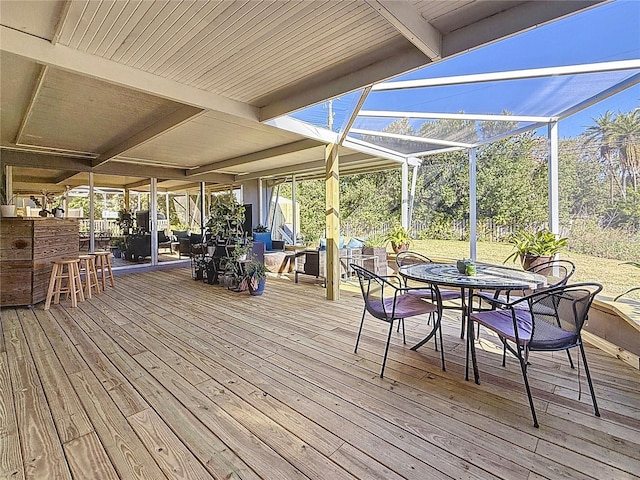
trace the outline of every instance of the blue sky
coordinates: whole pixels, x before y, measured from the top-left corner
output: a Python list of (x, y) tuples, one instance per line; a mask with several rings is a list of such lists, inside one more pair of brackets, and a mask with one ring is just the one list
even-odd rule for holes
[[(618, 0), (582, 13), (434, 64), (398, 77), (393, 81), (421, 78), (429, 78), (480, 73), (635, 59), (640, 58), (640, 0)], [(597, 88), (598, 81), (606, 83), (606, 74), (600, 74), (600, 78), (593, 76), (593, 86), (580, 85), (569, 77), (558, 77), (552, 81), (561, 86), (561, 93), (552, 98), (545, 96), (545, 91), (551, 91), (551, 84), (535, 81), (519, 81), (518, 86), (482, 84), (456, 87), (437, 87), (441, 90), (429, 89), (429, 94), (421, 97), (416, 89), (406, 92), (389, 92), (370, 94), (364, 109), (442, 111), (459, 111), (485, 113), (499, 113), (504, 107), (515, 113), (541, 115), (550, 110), (553, 102), (571, 103), (571, 96), (580, 89)], [(597, 117), (608, 110), (627, 112), (640, 106), (640, 84), (628, 89), (560, 122), (560, 136), (567, 137), (578, 135)], [(319, 105), (298, 113), (295, 117), (318, 124), (326, 121), (326, 106)], [(349, 110), (355, 96), (351, 93), (334, 102), (335, 120), (338, 125)]]

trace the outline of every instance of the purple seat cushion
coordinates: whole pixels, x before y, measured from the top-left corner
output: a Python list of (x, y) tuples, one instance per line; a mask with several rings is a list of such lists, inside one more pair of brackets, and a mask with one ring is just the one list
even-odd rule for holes
[[(511, 310), (493, 310), (489, 311), (473, 313), (471, 316), (472, 319), (489, 329), (510, 340), (515, 341), (515, 336), (514, 327)], [(530, 313), (519, 310), (516, 315), (518, 328), (518, 336), (521, 342), (528, 342), (531, 338), (532, 325)]]
[[(414, 295), (399, 295), (396, 299), (395, 313), (394, 318), (406, 318), (414, 316), (438, 311), (436, 306)], [(370, 313), (378, 318), (390, 320), (393, 312), (393, 307), (394, 297), (384, 298), (383, 305), (379, 300), (367, 302), (367, 308)]]

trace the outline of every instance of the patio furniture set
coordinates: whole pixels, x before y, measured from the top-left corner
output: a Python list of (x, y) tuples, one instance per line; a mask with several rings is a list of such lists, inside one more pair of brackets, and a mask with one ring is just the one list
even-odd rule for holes
[(592, 301), (603, 287), (596, 283), (567, 284), (576, 267), (569, 261), (553, 260), (526, 271), (479, 263), (472, 274), (463, 273), (455, 263), (434, 263), (426, 257), (412, 252), (399, 253), (396, 259), (399, 276), (380, 276), (355, 264), (350, 265), (358, 276), (364, 303), (364, 307), (354, 350), (356, 354), (366, 314), (390, 324), (380, 374), (383, 377), (393, 329), (396, 321), (398, 330), (402, 327), (405, 345), (404, 319), (427, 314), (428, 334), (410, 349), (415, 351), (434, 338), (436, 350), (440, 351), (442, 369), (446, 370), (441, 321), (445, 302), (460, 299), (460, 304), (450, 307), (461, 309), (462, 339), (466, 333), (466, 360), (465, 379), (469, 380), (469, 360), (471, 360), (475, 383), (480, 384), (474, 328), (477, 324), (478, 334), (481, 326), (495, 334), (503, 346), (502, 366), (505, 366), (507, 350), (519, 360), (534, 426), (539, 427), (528, 377), (530, 353), (538, 351), (566, 351), (571, 369), (574, 365), (569, 350), (578, 346), (589, 386), (595, 415), (600, 416), (581, 336), (581, 330), (586, 321)]

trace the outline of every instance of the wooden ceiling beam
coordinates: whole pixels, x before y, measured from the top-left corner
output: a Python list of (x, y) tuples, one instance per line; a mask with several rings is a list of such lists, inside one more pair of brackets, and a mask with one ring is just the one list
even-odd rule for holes
[(383, 0), (365, 0), (368, 5), (372, 8), (380, 15), (400, 33), (433, 61), (441, 59), (442, 34), (421, 16), (409, 2), (403, 2)]
[(139, 146), (180, 125), (200, 115), (206, 110), (186, 105), (179, 108), (159, 121), (137, 133), (103, 153), (93, 160), (93, 166), (97, 167), (132, 148)]
[(323, 144), (315, 140), (306, 139), (271, 148), (245, 155), (201, 166), (187, 171), (187, 176), (196, 176), (222, 169), (241, 165), (248, 163), (306, 150), (317, 147)]
[(188, 105), (204, 109), (217, 111), (254, 121), (258, 120), (258, 109), (251, 105), (165, 78), (125, 65), (59, 44), (55, 44), (35, 36), (1, 25), (0, 30), (0, 50), (33, 60), (39, 63), (129, 88)]
[[(318, 170), (323, 170), (325, 167), (325, 160), (318, 160), (299, 164), (281, 167), (243, 175), (236, 176), (238, 182), (243, 182), (256, 179), (276, 176), (303, 175), (308, 172)], [(347, 165), (370, 160), (373, 158), (371, 155), (359, 153), (340, 156), (340, 165)]]
[[(192, 182), (192, 178), (186, 176), (185, 169), (121, 162), (113, 160), (98, 167), (93, 168), (91, 159), (83, 159), (75, 157), (14, 150), (1, 148), (0, 153), (1, 165), (8, 165), (75, 172), (91, 172), (122, 177), (158, 178), (169, 180), (182, 180)], [(199, 180), (219, 184), (232, 184), (235, 180), (235, 175), (216, 173), (209, 173), (198, 178)]]

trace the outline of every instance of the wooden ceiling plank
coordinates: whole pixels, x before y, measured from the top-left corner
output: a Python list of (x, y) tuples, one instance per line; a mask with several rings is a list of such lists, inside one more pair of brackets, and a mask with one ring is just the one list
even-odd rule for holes
[(191, 25), (203, 16), (210, 9), (216, 7), (208, 2), (195, 2), (193, 3), (185, 3), (183, 12), (176, 20), (167, 25), (164, 31), (164, 36), (159, 31), (160, 36), (152, 44), (138, 61), (136, 67), (148, 71), (154, 70), (150, 66), (166, 55), (166, 51), (172, 48), (181, 39), (185, 37), (186, 33), (191, 31)]
[[(272, 41), (266, 40), (253, 51), (246, 61), (270, 65), (259, 78), (253, 77), (247, 78), (242, 75), (241, 65), (235, 62), (224, 66), (225, 76), (216, 79), (209, 87), (219, 89), (228, 84), (231, 78), (235, 78), (237, 84), (241, 84), (246, 89), (255, 89), (257, 81), (272, 85), (279, 85), (284, 78), (284, 84), (291, 83), (294, 79), (309, 75), (309, 67), (317, 71), (320, 66), (332, 60), (324, 57), (335, 57), (339, 48), (347, 48), (351, 56), (355, 56), (359, 53), (358, 49), (353, 49), (354, 39), (358, 39), (361, 31), (369, 27), (371, 22), (366, 22), (366, 12), (358, 11), (353, 12), (354, 7), (347, 9), (350, 4), (342, 4), (330, 3), (325, 10), (321, 8), (312, 11), (307, 20), (297, 22), (294, 27), (286, 30), (277, 37), (279, 42), (275, 49)], [(332, 23), (314, 21), (318, 16), (333, 19)], [(341, 32), (350, 31), (350, 42), (345, 42)], [(288, 63), (282, 60), (283, 52), (287, 52)], [(239, 90), (236, 98), (244, 98)], [(373, 48), (370, 42), (364, 49)], [(343, 19), (355, 20), (346, 23)], [(335, 10), (337, 4), (341, 10)]]
[(179, 79), (183, 64), (188, 61), (195, 52), (193, 46), (194, 44), (198, 45), (207, 38), (210, 32), (210, 27), (229, 5), (228, 2), (217, 1), (206, 2), (207, 7), (202, 18), (197, 18), (193, 24), (190, 24), (185, 27), (182, 38), (177, 38), (170, 46), (170, 50), (165, 53), (162, 57), (155, 60), (150, 69), (153, 73), (171, 78)]
[(322, 144), (312, 139), (307, 139), (271, 148), (245, 155), (213, 163), (187, 171), (187, 177), (205, 174), (217, 170), (269, 158), (287, 154), (320, 146)]
[(104, 33), (104, 37), (100, 43), (100, 47), (96, 50), (95, 55), (113, 60), (113, 56), (130, 35), (132, 29), (142, 18), (151, 5), (151, 3), (143, 0), (132, 0), (125, 2), (124, 7), (116, 19)]
[(108, 47), (109, 44), (107, 39), (120, 18), (128, 16), (127, 9), (134, 9), (137, 2), (112, 2), (109, 10), (100, 23), (100, 24), (96, 30), (91, 41), (84, 50), (88, 53), (102, 56), (97, 52), (104, 52)]
[[(238, 54), (242, 55), (243, 60), (248, 61), (248, 57), (257, 46), (268, 42), (270, 38), (287, 26), (289, 21), (295, 21), (295, 17), (291, 17), (297, 8), (305, 7), (304, 3), (293, 4), (295, 8), (290, 8), (291, 4), (277, 3), (268, 5), (272, 8), (262, 10), (260, 17), (260, 24), (266, 28), (255, 28), (255, 26), (249, 26), (247, 31), (241, 30), (236, 31), (233, 36), (229, 36), (224, 42), (216, 46), (216, 56), (212, 55), (207, 62), (201, 65), (200, 70), (206, 72), (216, 70), (216, 77), (202, 75), (193, 85), (199, 88), (209, 89), (221, 77), (226, 77), (230, 74), (227, 68), (220, 68), (224, 64), (230, 64), (236, 67), (244, 62), (237, 62)], [(241, 53), (237, 50), (241, 44)], [(313, 6), (307, 3), (307, 8)], [(237, 77), (236, 73), (233, 78)]]
[(192, 87), (120, 64), (75, 50), (60, 44), (53, 46), (49, 42), (0, 25), (0, 49), (45, 64), (144, 92), (197, 107), (219, 111), (254, 121), (258, 119), (258, 110), (250, 105)]
[(183, 106), (161, 120), (137, 133), (127, 139), (109, 150), (103, 153), (93, 160), (93, 166), (96, 167), (110, 160), (114, 157), (135, 147), (145, 143), (153, 139), (171, 129), (205, 112), (205, 110), (199, 108), (188, 106)]
[(384, 0), (365, 0), (370, 6), (384, 18), (408, 40), (412, 43), (433, 61), (441, 59), (441, 51), (442, 37), (441, 33), (425, 20), (421, 16), (412, 6), (410, 3)]
[[(224, 25), (233, 17), (237, 10), (248, 3), (246, 0), (239, 0), (232, 2), (223, 2), (222, 7), (222, 11), (217, 11), (209, 23), (205, 24), (201, 30), (192, 36), (187, 48), (172, 66), (175, 73), (173, 77), (179, 79), (180, 82), (186, 83), (187, 76), (202, 62), (204, 58), (215, 53), (215, 45), (224, 29)], [(164, 70), (159, 70), (157, 75), (165, 75)], [(196, 49), (193, 45), (197, 45)]]
[(188, 2), (168, 2), (164, 6), (152, 20), (145, 24), (144, 34), (137, 38), (135, 48), (131, 48), (127, 52), (119, 61), (135, 68), (140, 68), (140, 61), (147, 57), (149, 49), (163, 37), (170, 34), (168, 30), (176, 23), (190, 6)]

